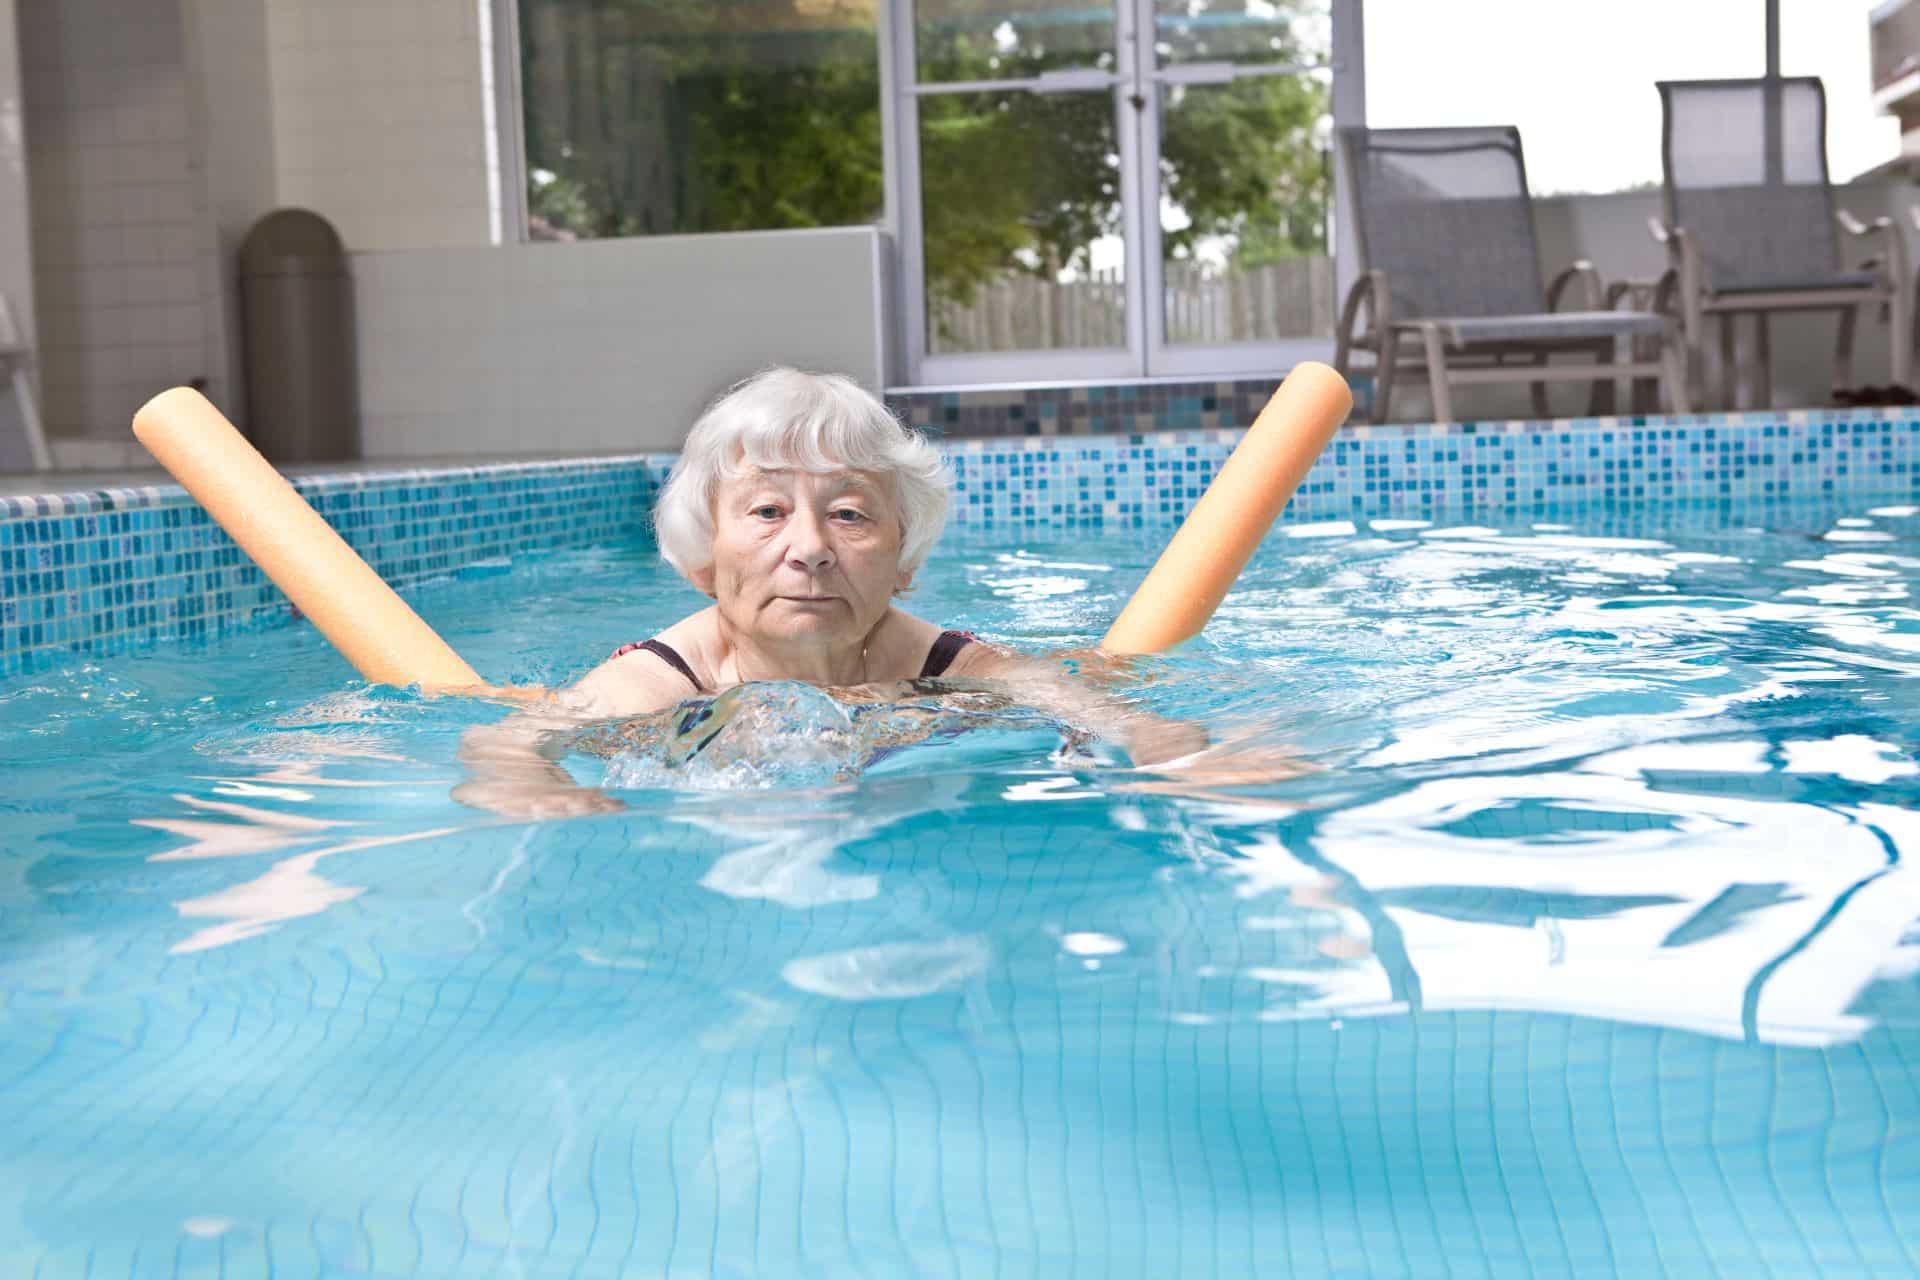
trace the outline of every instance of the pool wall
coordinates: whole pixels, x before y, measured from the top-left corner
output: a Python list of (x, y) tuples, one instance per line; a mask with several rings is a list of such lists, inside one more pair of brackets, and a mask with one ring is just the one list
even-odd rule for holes
[[(180, 487), (165, 485), (0, 500), (0, 679), (68, 659), (75, 653), (107, 654), (163, 640), (198, 637), (293, 618), (287, 599)], [(354, 473), (294, 478), (295, 487), (388, 582), (401, 589), (480, 562), (530, 550), (584, 544), (630, 536), (640, 527), (672, 455), (638, 455), (572, 461)]]
[[(1627, 503), (1732, 502), (1828, 495), (1911, 499), (1920, 489), (1920, 409), (1876, 409), (1353, 428), (1343, 432), (1316, 465), (1282, 518), (1291, 522), (1377, 517), (1434, 517)], [(183, 491), (171, 485), (0, 499), (0, 679), (91, 654), (289, 620), (292, 607)], [(639, 532), (673, 455), (646, 454), (581, 460), (352, 473), (296, 479), (296, 486), (382, 575), (401, 588), (516, 552), (606, 541)], [(944, 446), (957, 475), (953, 520), (961, 528), (1171, 526), (1182, 518), (1241, 436), (1238, 427), (1130, 435), (1039, 435), (954, 441)]]

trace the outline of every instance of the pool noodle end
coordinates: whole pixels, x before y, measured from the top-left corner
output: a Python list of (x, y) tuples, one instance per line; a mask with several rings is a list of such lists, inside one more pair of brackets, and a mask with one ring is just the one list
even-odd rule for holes
[(492, 688), (380, 578), (204, 396), (189, 387), (175, 387), (151, 399), (132, 420), (134, 435), (331, 643), (368, 681), (401, 687), (417, 685), (427, 692), (511, 692)]
[(1161, 653), (1200, 633), (1280, 513), (1352, 408), (1352, 393), (1341, 375), (1325, 364), (1303, 361), (1289, 373), (1188, 515), (1100, 644), (1112, 654)]

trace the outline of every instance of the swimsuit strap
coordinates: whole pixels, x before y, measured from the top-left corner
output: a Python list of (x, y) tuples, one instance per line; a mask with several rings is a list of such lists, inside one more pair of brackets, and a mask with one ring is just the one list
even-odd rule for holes
[[(945, 630), (938, 636), (929, 651), (919, 678), (928, 679), (942, 675), (961, 650), (976, 638), (970, 631)], [(660, 658), (678, 671), (700, 692), (706, 692), (705, 688), (679, 653), (658, 638), (623, 645), (612, 654), (612, 658), (618, 658), (639, 650), (645, 650)]]
[(934, 678), (943, 674), (960, 651), (976, 638), (969, 631), (945, 630), (937, 637), (927, 656), (920, 678), (925, 679)]
[(644, 650), (657, 656), (674, 668), (688, 680), (697, 691), (705, 692), (705, 688), (679, 653), (666, 643), (657, 639), (651, 638), (644, 641), (625, 644), (610, 656), (618, 658), (639, 650)]

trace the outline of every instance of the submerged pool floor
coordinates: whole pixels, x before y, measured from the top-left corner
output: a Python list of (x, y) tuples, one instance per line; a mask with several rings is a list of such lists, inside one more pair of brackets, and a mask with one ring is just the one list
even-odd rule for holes
[[(1920, 510), (1861, 502), (1574, 512), (1443, 528), (1404, 520), (1295, 526), (1272, 538), (1201, 642), (1142, 671), (1141, 705), (1294, 751), (1312, 770), (1260, 788), (1168, 788), (1108, 749), (1074, 760), (1046, 722), (941, 735), (831, 787), (802, 770), (675, 775), (655, 761), (568, 757), (576, 778), (625, 780), (620, 813), (530, 824), (497, 820), (452, 803), (458, 736), (499, 709), (367, 688), (304, 626), (39, 671), (0, 687), (0, 1273), (35, 1276), (1193, 1275), (1910, 1274), (1920, 1265), (1920, 763)], [(415, 594), (420, 610), (490, 678), (560, 683), (703, 603), (637, 543), (488, 564)], [(1150, 561), (1161, 535), (967, 535), (943, 545), (908, 609), (1039, 649), (1095, 638)], [(792, 762), (801, 727), (743, 747)]]

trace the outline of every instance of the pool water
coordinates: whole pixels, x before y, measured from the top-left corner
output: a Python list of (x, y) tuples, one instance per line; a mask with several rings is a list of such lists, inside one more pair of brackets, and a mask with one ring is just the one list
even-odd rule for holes
[[(834, 707), (748, 718), (728, 749), (767, 768), (676, 772), (647, 748), (567, 757), (577, 779), (617, 783), (622, 812), (523, 824), (453, 804), (458, 736), (499, 708), (365, 687), (308, 627), (261, 631), (15, 678), (0, 697), (0, 1276), (1226, 1275), (1911, 1274), (1920, 1264), (1920, 611), (1920, 510), (1864, 504), (1576, 511), (1451, 527), (1392, 521), (1293, 526), (1273, 536), (1201, 641), (1143, 666), (1129, 696), (1313, 765), (1298, 778), (1245, 788), (1165, 788), (1110, 747), (1063, 753), (1058, 725), (1010, 713), (842, 771), (816, 752)], [(413, 594), (421, 610), (479, 670), (501, 681), (560, 683), (703, 603), (638, 543), (487, 564)], [(1153, 558), (1163, 532), (950, 536), (907, 607), (941, 623), (1039, 649), (1094, 640)]]

